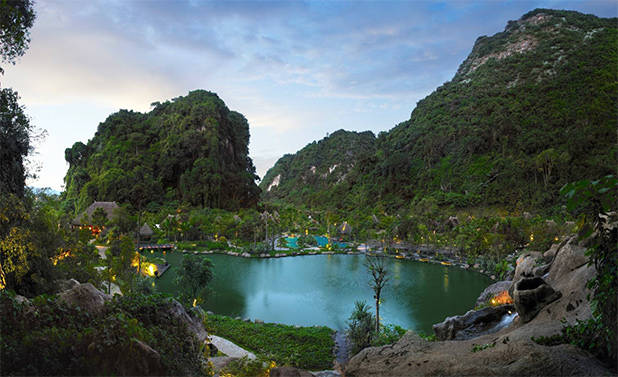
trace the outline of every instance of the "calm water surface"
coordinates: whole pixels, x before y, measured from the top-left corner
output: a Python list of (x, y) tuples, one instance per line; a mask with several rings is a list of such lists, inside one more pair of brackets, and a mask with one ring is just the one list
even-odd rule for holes
[[(324, 325), (336, 329), (343, 329), (353, 309), (355, 300), (365, 300), (374, 308), (373, 292), (369, 286), (370, 276), (364, 265), (365, 256), (349, 255), (322, 255), (264, 259), (243, 258), (224, 255), (208, 255), (215, 267), (215, 279), (210, 283), (211, 293), (203, 307), (218, 314), (303, 326)], [(441, 321), (447, 316), (464, 313), (472, 308), (480, 292), (491, 283), (490, 279), (478, 273), (440, 265), (387, 258), (385, 262), (391, 277), (383, 292), (383, 301), (380, 307), (381, 317), (384, 323), (396, 324), (408, 329), (432, 334), (431, 325)], [(181, 288), (176, 285), (176, 272), (184, 255), (177, 253), (168, 253), (165, 257), (172, 266), (156, 283), (159, 290), (168, 293), (178, 293)]]

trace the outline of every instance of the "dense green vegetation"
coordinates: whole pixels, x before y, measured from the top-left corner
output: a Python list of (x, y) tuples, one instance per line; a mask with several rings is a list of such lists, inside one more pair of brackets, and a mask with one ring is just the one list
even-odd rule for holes
[(1, 326), (0, 351), (3, 375), (133, 375), (140, 368), (133, 369), (132, 365), (143, 364), (147, 360), (134, 360), (145, 357), (136, 346), (137, 341), (144, 342), (158, 351), (160, 356), (161, 369), (153, 369), (152, 374), (171, 375), (204, 375), (199, 342), (184, 324), (165, 313), (171, 306), (170, 299), (159, 295), (141, 295), (117, 296), (98, 314), (59, 302), (55, 296), (38, 296), (31, 303), (18, 301), (9, 293), (3, 290), (0, 294)]
[(371, 312), (370, 306), (363, 301), (356, 301), (354, 310), (349, 318), (346, 333), (351, 345), (351, 356), (365, 348), (371, 346), (380, 346), (397, 342), (406, 332), (404, 328), (394, 325), (386, 325), (380, 324), (379, 330), (376, 330), (375, 325), (376, 321), (375, 317)]
[(584, 180), (565, 185), (561, 191), (568, 199), (568, 205), (571, 210), (579, 214), (582, 225), (579, 236), (583, 239), (587, 238), (589, 247), (587, 251), (589, 263), (595, 267), (597, 275), (588, 282), (588, 287), (593, 293), (591, 298), (593, 317), (585, 321), (579, 321), (575, 326), (566, 326), (560, 335), (553, 337), (557, 343), (568, 342), (576, 345), (593, 353), (615, 370), (618, 359), (618, 348), (616, 341), (618, 334), (618, 301), (618, 216), (614, 210), (618, 193), (618, 181), (615, 176), (610, 175), (594, 181)]
[(161, 205), (186, 203), (192, 206), (233, 209), (254, 206), (258, 200), (259, 190), (255, 183), (255, 169), (248, 155), (249, 130), (247, 120), (239, 113), (229, 110), (216, 94), (202, 90), (195, 90), (185, 96), (161, 103), (153, 103), (153, 110), (146, 114), (123, 110), (111, 115), (99, 125), (95, 136), (85, 144), (79, 141), (65, 151), (65, 159), (70, 165), (65, 180), (66, 188), (63, 196), (67, 210), (81, 211), (96, 200), (130, 203), (134, 209), (158, 210)]
[[(350, 212), (359, 207), (401, 212), (412, 208), (423, 200), (433, 199), (441, 208), (464, 208), (493, 205), (511, 210), (549, 210), (562, 201), (556, 192), (565, 183), (586, 178), (595, 178), (614, 172), (616, 164), (615, 129), (618, 73), (615, 68), (618, 64), (616, 19), (604, 19), (575, 12), (538, 9), (525, 15), (520, 20), (510, 22), (504, 32), (477, 40), (470, 56), (464, 61), (455, 77), (417, 104), (410, 119), (379, 135), (375, 143), (375, 153), (369, 153), (352, 162), (355, 166), (342, 181), (333, 180), (320, 186), (297, 185), (296, 191), (286, 188), (285, 182), (302, 182), (313, 175), (308, 172), (309, 166), (320, 166), (320, 155), (311, 152), (317, 144), (311, 144), (293, 156), (284, 156), (266, 176), (261, 184), (262, 189), (269, 187), (276, 176), (282, 172), (280, 189), (264, 196), (269, 201), (272, 197), (292, 203), (301, 202), (313, 208), (337, 208)], [(327, 138), (318, 143), (341, 149), (329, 152), (330, 156), (340, 154), (347, 149), (346, 143), (332, 142)], [(288, 169), (292, 162), (303, 169)]]
[(375, 151), (375, 135), (369, 131), (359, 133), (339, 130), (319, 141), (311, 143), (295, 154), (283, 156), (267, 173), (260, 184), (264, 197), (269, 200), (283, 199), (288, 202), (298, 204), (307, 204), (318, 207), (331, 203), (334, 199), (324, 196), (333, 194), (342, 199), (346, 196), (344, 192), (333, 192), (329, 190), (343, 180), (358, 162), (372, 155)]
[[(61, 198), (25, 189), (26, 160), (34, 133), (16, 92), (9, 88), (0, 90), (0, 323), (0, 352), (3, 374), (129, 374), (117, 368), (116, 360), (134, 358), (138, 340), (154, 348), (161, 355), (162, 374), (203, 374), (200, 346), (187, 329), (161, 313), (170, 308), (170, 299), (154, 294), (147, 279), (135, 275), (134, 229), (145, 221), (155, 230), (153, 242), (177, 241), (185, 248), (270, 252), (279, 233), (324, 234), (356, 241), (376, 240), (388, 254), (394, 241), (449, 247), (501, 278), (510, 268), (504, 256), (519, 248), (542, 250), (576, 229), (591, 237), (589, 255), (599, 274), (589, 285), (594, 289), (592, 319), (566, 329), (561, 341), (570, 341), (613, 363), (616, 359), (617, 230), (605, 231), (615, 209), (616, 179), (607, 175), (616, 169), (615, 121), (618, 114), (618, 63), (616, 19), (602, 19), (569, 11), (536, 10), (509, 24), (504, 32), (479, 39), (454, 77), (417, 105), (409, 120), (380, 135), (340, 131), (281, 159), (261, 181), (265, 201), (257, 207), (259, 190), (255, 183), (255, 170), (248, 154), (248, 121), (240, 114), (229, 110), (216, 94), (200, 90), (154, 106), (148, 114), (123, 110), (108, 117), (90, 141), (76, 143), (64, 153), (70, 166), (65, 179), (66, 189)], [(249, 323), (210, 314), (205, 321), (209, 330), (277, 362), (309, 369), (331, 368), (332, 329)], [(11, 64), (28, 48), (28, 31), (35, 17), (30, 0), (0, 3), (0, 57)], [(126, 296), (116, 298), (99, 314), (61, 304), (54, 295), (60, 280), (71, 278), (108, 290), (116, 283)], [(93, 221), (109, 230), (96, 241), (110, 247), (102, 261), (86, 230), (71, 229), (70, 220), (94, 200), (116, 201), (122, 205), (112, 220), (96, 212)], [(374, 327), (375, 319), (365, 305), (352, 314), (350, 328), (357, 348), (395, 341), (403, 333), (399, 328)], [(193, 291), (184, 300), (189, 305), (210, 278), (207, 265), (197, 267), (187, 258), (181, 281)], [(573, 213), (561, 207), (560, 186), (577, 180), (563, 189)], [(15, 293), (32, 298), (31, 304), (15, 298)], [(309, 237), (298, 239), (301, 244), (314, 240)]]
[(268, 323), (252, 323), (217, 315), (208, 315), (205, 320), (206, 329), (210, 332), (228, 339), (242, 347), (257, 354), (265, 355), (279, 365), (289, 365), (305, 369), (314, 370), (331, 369), (333, 357), (332, 351), (334, 344), (333, 335), (334, 331), (326, 327), (302, 327), (298, 328), (288, 325)]

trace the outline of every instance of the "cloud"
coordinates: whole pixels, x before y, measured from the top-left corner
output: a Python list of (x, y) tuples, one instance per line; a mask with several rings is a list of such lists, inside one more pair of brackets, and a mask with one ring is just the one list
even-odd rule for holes
[[(7, 67), (1, 84), (16, 88), (42, 128), (47, 128), (53, 143), (41, 148), (41, 159), (45, 162), (41, 176), (60, 185), (59, 172), (65, 168), (62, 151), (79, 135), (93, 135), (97, 122), (105, 119), (100, 109), (111, 112), (121, 108), (148, 111), (150, 103), (184, 95), (190, 90), (201, 88), (217, 92), (230, 108), (243, 113), (250, 121), (252, 150), (270, 151), (254, 155), (261, 167), (277, 155), (290, 152), (339, 128), (380, 131), (408, 118), (417, 101), (451, 78), (479, 35), (490, 35), (502, 31), (508, 20), (517, 18), (536, 7), (570, 8), (606, 16), (616, 16), (616, 4), (611, 2), (515, 1), (493, 2), (280, 2), (258, 1), (207, 2), (197, 1), (112, 1), (95, 0), (86, 2), (64, 1), (36, 2), (37, 19), (31, 33), (31, 48), (16, 65)], [(82, 113), (84, 105), (97, 110), (89, 114)], [(70, 117), (67, 113), (81, 114), (83, 121)], [(56, 138), (56, 134), (68, 134), (69, 138)], [(66, 132), (71, 126), (81, 132)]]

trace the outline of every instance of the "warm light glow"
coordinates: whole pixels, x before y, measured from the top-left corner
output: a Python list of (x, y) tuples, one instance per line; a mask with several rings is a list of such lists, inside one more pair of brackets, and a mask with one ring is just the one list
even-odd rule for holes
[(150, 264), (148, 267), (148, 274), (152, 276), (154, 276), (155, 268), (153, 264)]
[(489, 303), (493, 306), (496, 306), (506, 304), (512, 304), (513, 302), (512, 298), (511, 297), (508, 292), (508, 291), (505, 290), (492, 298)]
[(133, 267), (137, 267), (139, 266), (139, 262), (140, 254), (137, 252), (135, 252), (134, 256), (131, 262), (131, 266)]
[(556, 237), (555, 236), (554, 241), (559, 241), (559, 239), (560, 238)]
[(194, 307), (196, 307), (196, 301), (198, 300), (194, 299), (192, 305)]
[(58, 261), (62, 260), (70, 256), (71, 256), (71, 254), (70, 250), (65, 250), (67, 251), (63, 251), (59, 254), (51, 259), (54, 266), (57, 265)]
[(305, 235), (308, 235), (308, 229), (305, 230)]
[(530, 236), (530, 240), (531, 242), (534, 241), (534, 234), (531, 234)]

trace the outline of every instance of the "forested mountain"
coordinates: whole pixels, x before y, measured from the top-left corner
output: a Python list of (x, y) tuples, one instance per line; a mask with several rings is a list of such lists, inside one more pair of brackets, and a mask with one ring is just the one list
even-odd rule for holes
[(196, 90), (183, 97), (179, 97), (163, 103), (156, 102), (151, 112), (145, 113), (123, 110), (111, 115), (99, 125), (96, 134), (87, 144), (77, 142), (65, 151), (65, 160), (71, 164), (65, 178), (64, 202), (78, 210), (82, 210), (95, 200), (130, 203), (136, 208), (150, 207), (155, 210), (159, 204), (185, 202), (195, 206), (231, 209), (255, 205), (259, 196), (254, 165), (248, 154), (249, 133), (248, 122), (242, 114), (229, 110), (224, 103), (216, 94), (202, 90)]
[[(296, 153), (283, 156), (266, 174), (260, 185), (265, 199), (270, 200), (282, 199), (294, 203), (313, 203), (318, 206), (329, 199), (321, 195), (331, 195), (331, 189), (335, 189), (344, 180), (357, 163), (375, 153), (375, 135), (369, 131), (359, 133), (339, 130), (317, 142), (312, 142)], [(335, 193), (342, 198), (346, 193)]]
[[(424, 198), (431, 198), (441, 205), (463, 207), (484, 204), (523, 209), (532, 207), (549, 208), (559, 203), (558, 189), (567, 182), (610, 174), (616, 171), (616, 127), (618, 95), (618, 41), (617, 18), (605, 19), (572, 11), (537, 9), (508, 24), (503, 32), (478, 38), (468, 58), (462, 63), (454, 77), (418, 103), (410, 118), (377, 138), (375, 153), (362, 161), (349, 162), (355, 166), (341, 181), (323, 187), (323, 191), (302, 194), (319, 200), (308, 200), (307, 204), (346, 208), (361, 205), (400, 208)], [(265, 178), (262, 186), (267, 188), (278, 173), (270, 171)], [(274, 166), (273, 171), (291, 159), (286, 155)], [(287, 201), (297, 201), (296, 195), (282, 196)], [(309, 185), (298, 190), (312, 190), (317, 186)]]

